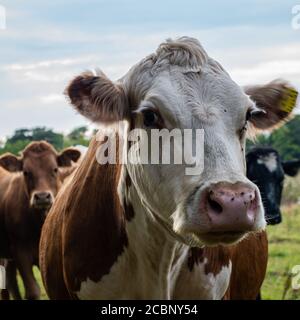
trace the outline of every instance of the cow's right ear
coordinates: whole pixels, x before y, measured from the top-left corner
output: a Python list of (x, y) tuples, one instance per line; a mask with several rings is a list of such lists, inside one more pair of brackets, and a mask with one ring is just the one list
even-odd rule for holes
[(104, 75), (101, 71), (97, 71), (96, 75), (91, 72), (86, 72), (76, 77), (65, 90), (65, 94), (69, 97), (71, 102), (75, 109), (85, 117), (94, 122), (112, 122), (121, 120), (125, 118), (129, 115), (129, 108), (126, 95), (121, 84), (113, 82)]
[(6, 153), (0, 157), (0, 166), (1, 166), (8, 171), (13, 172), (15, 172), (22, 171), (23, 163), (22, 159), (10, 153)]
[(283, 169), (285, 174), (286, 174), (292, 177), (296, 176), (298, 174), (300, 167), (300, 160), (291, 160), (289, 161), (283, 161), (282, 164)]

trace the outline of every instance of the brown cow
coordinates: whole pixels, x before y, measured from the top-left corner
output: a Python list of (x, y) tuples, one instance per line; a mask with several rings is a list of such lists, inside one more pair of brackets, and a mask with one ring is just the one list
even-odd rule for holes
[[(84, 73), (73, 80), (66, 91), (75, 109), (89, 119), (102, 125), (99, 136), (91, 142), (87, 153), (75, 174), (61, 190), (43, 226), (40, 244), (40, 268), (47, 293), (51, 299), (234, 299), (238, 298), (253, 299), (257, 296), (265, 274), (267, 258), (267, 240), (263, 230), (266, 224), (259, 190), (246, 176), (244, 149), (247, 127), (262, 129), (270, 128), (290, 114), (282, 110), (282, 103), (288, 96), (288, 87), (284, 81), (276, 81), (263, 86), (248, 87), (243, 89), (233, 82), (229, 75), (217, 62), (210, 58), (196, 39), (184, 37), (175, 41), (170, 40), (159, 47), (157, 51), (137, 64), (117, 83), (112, 82), (102, 73)], [(154, 136), (159, 130), (169, 132), (175, 128), (184, 133), (189, 129), (204, 129), (204, 153), (199, 156), (204, 158), (204, 171), (187, 171), (188, 164), (147, 162), (155, 147), (161, 150), (178, 151), (183, 141), (167, 149), (166, 140), (155, 144)], [(118, 158), (129, 155), (127, 161), (108, 161), (112, 155), (108, 146), (115, 146)], [(192, 143), (197, 151), (195, 137)]]
[(75, 168), (74, 164), (80, 157), (80, 153), (78, 150), (71, 148), (66, 149), (59, 154), (56, 151), (49, 143), (42, 141), (40, 142), (33, 142), (26, 147), (22, 153), (22, 157), (17, 157), (11, 154), (5, 154), (0, 157), (0, 257), (10, 259), (7, 263), (7, 288), (16, 300), (21, 298), (16, 281), (16, 269), (19, 270), (25, 286), (25, 295), (26, 299), (38, 299), (40, 295), (40, 289), (34, 277), (32, 268), (34, 264), (38, 265), (38, 247), (41, 229), (47, 213), (66, 175), (66, 170), (71, 173), (70, 168)]

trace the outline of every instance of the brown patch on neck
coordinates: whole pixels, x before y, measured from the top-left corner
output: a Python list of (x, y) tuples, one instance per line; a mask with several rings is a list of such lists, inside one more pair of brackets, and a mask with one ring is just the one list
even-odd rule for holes
[(100, 143), (93, 139), (86, 156), (76, 172), (64, 196), (67, 199), (62, 203), (64, 212), (63, 243), (64, 269), (68, 286), (73, 292), (80, 290), (80, 283), (89, 279), (95, 282), (99, 282), (104, 275), (109, 273), (111, 268), (128, 244), (128, 240), (125, 228), (125, 218), (123, 209), (121, 206), (117, 190), (121, 169), (121, 165), (113, 165), (109, 164), (103, 165), (98, 164), (96, 158), (96, 153)]
[(197, 266), (199, 263), (203, 263), (204, 259), (203, 254), (203, 248), (192, 247), (189, 251), (188, 262), (188, 267), (190, 271), (192, 271), (194, 267), (195, 263)]
[(195, 247), (191, 248), (189, 252), (188, 263), (188, 267), (190, 271), (193, 271), (194, 267), (200, 263), (204, 263), (206, 258), (206, 264), (205, 262), (204, 270), (206, 275), (211, 273), (215, 276), (220, 273), (224, 266), (229, 266), (230, 259), (231, 255), (231, 249), (226, 247), (220, 246), (215, 247), (209, 247), (199, 248)]

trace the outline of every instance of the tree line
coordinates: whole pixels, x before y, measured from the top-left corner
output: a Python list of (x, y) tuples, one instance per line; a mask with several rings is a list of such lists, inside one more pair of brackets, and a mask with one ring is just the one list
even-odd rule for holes
[[(32, 141), (45, 140), (52, 144), (58, 151), (70, 146), (79, 145), (88, 146), (90, 140), (95, 131), (93, 133), (89, 133), (87, 126), (81, 126), (73, 129), (70, 133), (66, 135), (56, 132), (51, 129), (44, 127), (36, 127), (31, 129), (25, 128), (18, 129), (0, 145), (0, 155), (6, 152), (10, 152), (17, 155), (24, 149), (26, 145)], [(253, 141), (247, 141), (247, 147), (248, 149), (254, 146), (271, 146), (278, 150), (278, 151), (284, 160), (289, 160), (297, 158), (300, 158), (300, 115), (296, 115), (293, 119), (280, 128), (275, 130), (270, 134), (261, 134)]]
[(270, 146), (276, 149), (284, 160), (289, 160), (296, 159), (300, 158), (300, 115), (296, 115), (295, 117), (284, 125), (279, 128), (275, 130), (270, 134), (262, 134), (257, 137), (254, 141), (247, 141), (247, 148), (254, 146)]
[(74, 129), (68, 134), (66, 135), (54, 131), (45, 127), (36, 127), (31, 129), (25, 128), (18, 129), (9, 137), (7, 137), (6, 141), (1, 143), (0, 150), (0, 154), (8, 152), (18, 155), (30, 142), (35, 141), (44, 140), (50, 143), (59, 151), (67, 147), (78, 145), (88, 146), (90, 139), (92, 135), (88, 133), (88, 129), (85, 125)]

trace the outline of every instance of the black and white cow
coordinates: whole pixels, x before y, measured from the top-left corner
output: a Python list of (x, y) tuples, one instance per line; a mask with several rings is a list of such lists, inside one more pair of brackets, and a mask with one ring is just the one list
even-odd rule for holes
[(283, 161), (277, 151), (270, 147), (255, 147), (248, 152), (246, 156), (247, 164), (247, 177), (259, 187), (265, 209), (266, 222), (271, 225), (279, 224), (282, 220), (280, 208), (283, 185), (285, 174), (291, 176), (296, 176), (300, 168), (300, 160)]

